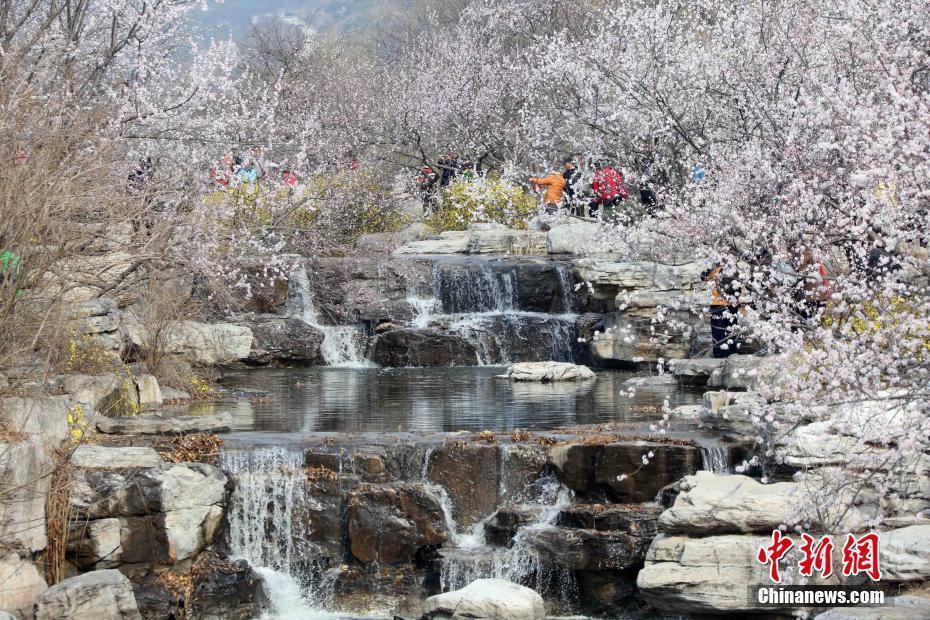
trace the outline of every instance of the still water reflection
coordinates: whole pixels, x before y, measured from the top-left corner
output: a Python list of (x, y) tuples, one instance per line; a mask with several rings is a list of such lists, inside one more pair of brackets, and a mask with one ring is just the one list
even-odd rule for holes
[(359, 369), (316, 367), (299, 369), (263, 369), (231, 373), (221, 381), (227, 387), (269, 391), (268, 401), (197, 405), (197, 412), (231, 411), (235, 430), (278, 433), (430, 431), (544, 429), (573, 424), (590, 424), (611, 421), (639, 421), (660, 417), (660, 405), (668, 398), (671, 406), (696, 403), (701, 396), (674, 383), (637, 386), (633, 396), (630, 381), (635, 375), (618, 372), (598, 372), (596, 381), (554, 384), (511, 383), (498, 377), (505, 369), (490, 367)]

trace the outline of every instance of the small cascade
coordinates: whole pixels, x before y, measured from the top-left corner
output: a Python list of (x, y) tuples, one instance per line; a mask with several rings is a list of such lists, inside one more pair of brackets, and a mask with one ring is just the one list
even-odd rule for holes
[(540, 591), (555, 591), (562, 602), (570, 602), (574, 596), (574, 581), (570, 571), (548, 566), (540, 560), (539, 555), (533, 543), (533, 536), (541, 530), (554, 525), (561, 511), (571, 505), (574, 499), (572, 492), (551, 476), (534, 483), (539, 486), (537, 499), (526, 507), (535, 508), (537, 516), (534, 522), (521, 528), (514, 539), (511, 548), (487, 547), (484, 540), (484, 522), (478, 523), (466, 535), (456, 534), (453, 538), (454, 547), (442, 552), (440, 575), (440, 585), (443, 592), (461, 588), (476, 579), (491, 578), (503, 579), (524, 585)]
[(733, 467), (731, 461), (729, 448), (725, 446), (701, 446), (701, 452), (704, 470), (717, 474), (724, 475), (733, 473)]
[(326, 366), (358, 368), (375, 366), (364, 355), (367, 339), (366, 332), (363, 325), (325, 325), (320, 322), (308, 273), (302, 261), (292, 274), (289, 283), (287, 309), (289, 316), (298, 318), (318, 329), (324, 334), (320, 349), (320, 354)]
[(564, 265), (557, 262), (554, 266), (557, 275), (560, 293), (561, 312), (566, 314), (571, 313), (572, 307), (572, 300), (575, 294), (573, 289), (572, 280), (572, 272)]
[(275, 607), (275, 614), (269, 618), (318, 617), (330, 598), (333, 589), (325, 578), (323, 566), (316, 560), (317, 554), (309, 540), (311, 522), (305, 513), (312, 508), (319, 508), (307, 491), (302, 452), (275, 447), (248, 451), (224, 451), (220, 457), (220, 466), (233, 475), (236, 481), (235, 489), (229, 501), (227, 536), (231, 555), (248, 561), (263, 577), (271, 593), (270, 599)]
[(495, 270), (488, 261), (477, 261), (465, 263), (436, 263), (433, 267), (433, 295), (440, 303), (443, 312), (452, 314), (490, 312), (504, 312), (515, 309), (518, 305), (515, 295), (515, 273), (511, 270)]

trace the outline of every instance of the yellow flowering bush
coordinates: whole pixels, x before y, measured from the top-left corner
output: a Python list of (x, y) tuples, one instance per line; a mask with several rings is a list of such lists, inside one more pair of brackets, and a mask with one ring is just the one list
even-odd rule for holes
[(524, 189), (498, 177), (485, 176), (468, 179), (464, 177), (454, 182), (443, 192), (442, 203), (428, 218), (426, 223), (438, 231), (464, 230), (472, 223), (499, 223), (515, 229), (526, 229), (529, 220), (536, 215), (538, 208), (536, 198)]

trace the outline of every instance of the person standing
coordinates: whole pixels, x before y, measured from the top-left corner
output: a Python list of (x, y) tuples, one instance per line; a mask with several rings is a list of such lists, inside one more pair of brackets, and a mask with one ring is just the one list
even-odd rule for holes
[(580, 172), (577, 167), (573, 158), (570, 156), (563, 160), (564, 169), (563, 174), (565, 185), (563, 191), (563, 198), (567, 207), (573, 215), (584, 216), (583, 208), (580, 202), (580, 197), (575, 193), (580, 180)]
[(440, 187), (447, 187), (453, 181), (460, 171), (460, 167), (457, 153), (449, 153), (445, 159), (438, 160), (438, 164), (441, 169), (440, 182)]
[(543, 204), (544, 210), (548, 213), (553, 213), (557, 211), (562, 201), (563, 191), (566, 184), (564, 174), (554, 171), (543, 177), (533, 177), (528, 180), (536, 186), (546, 186), (546, 191), (543, 200)]
[(618, 205), (629, 197), (629, 190), (624, 181), (623, 175), (608, 163), (598, 162), (592, 183), (592, 190), (594, 194), (594, 199), (589, 207), (592, 216), (602, 208), (607, 209)]
[(712, 296), (710, 314), (710, 320), (713, 343), (713, 358), (725, 358), (735, 353), (738, 346), (736, 332), (738, 321), (738, 311), (736, 283), (736, 275), (724, 266), (717, 265), (702, 272), (702, 280), (706, 283), (710, 283)]

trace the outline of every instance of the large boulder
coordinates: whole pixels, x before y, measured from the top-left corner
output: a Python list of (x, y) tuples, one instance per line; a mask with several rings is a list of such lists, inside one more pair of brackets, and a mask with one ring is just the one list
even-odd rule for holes
[[(622, 503), (652, 501), (662, 488), (702, 468), (702, 457), (698, 448), (689, 444), (669, 443), (665, 444), (642, 441), (625, 441), (598, 443), (580, 442), (552, 447), (549, 454), (549, 463), (560, 481), (584, 499)], [(643, 458), (649, 461), (644, 465)]]
[(918, 582), (930, 579), (930, 525), (914, 525), (908, 527), (882, 532), (880, 546), (880, 564), (883, 580), (898, 582)]
[[(179, 321), (171, 324), (166, 331), (165, 352), (182, 356), (192, 363), (204, 365), (230, 364), (249, 357), (252, 345), (252, 331), (247, 327), (226, 323), (204, 323), (193, 321)], [(147, 346), (148, 336), (144, 327), (138, 320), (129, 316), (123, 316), (123, 330), (132, 345), (141, 348)]]
[(75, 406), (75, 402), (65, 395), (56, 397), (30, 398), (9, 397), (0, 399), (0, 424), (13, 434), (39, 435), (45, 445), (57, 447), (68, 441), (70, 434), (68, 415)]
[(547, 249), (550, 254), (566, 254), (579, 256), (599, 252), (608, 252), (614, 249), (614, 245), (604, 233), (606, 227), (598, 222), (592, 222), (574, 218), (568, 218), (563, 222), (550, 225), (547, 235)]
[(768, 533), (782, 524), (792, 522), (802, 495), (798, 483), (786, 482), (764, 485), (749, 477), (738, 475), (719, 476), (707, 471), (699, 471), (694, 475), (685, 477), (679, 485), (680, 492), (672, 506), (659, 517), (659, 526), (665, 533), (703, 535), (730, 533)]
[(591, 284), (593, 295), (603, 299), (614, 299), (622, 292), (644, 291), (653, 292), (676, 292), (693, 290), (701, 286), (700, 275), (702, 268), (697, 262), (680, 265), (669, 265), (651, 262), (613, 262), (592, 258), (577, 261), (578, 273), (581, 279)]
[(324, 336), (320, 329), (298, 318), (284, 318), (276, 316), (258, 317), (250, 323), (253, 337), (250, 352), (246, 361), (254, 364), (287, 363), (313, 363), (319, 356), (319, 352)]
[(46, 512), (46, 501), (54, 465), (41, 438), (34, 435), (21, 442), (0, 444), (0, 530), (0, 546), (7, 550), (13, 549), (26, 554), (43, 550), (47, 544), (45, 516)]
[(506, 377), (511, 381), (524, 382), (522, 381), (543, 382), (575, 381), (592, 380), (596, 378), (593, 371), (585, 366), (564, 362), (522, 362), (511, 365), (506, 372)]
[(74, 374), (64, 376), (61, 380), (61, 388), (88, 411), (93, 411), (101, 415), (114, 417), (135, 415), (140, 409), (139, 391), (135, 379), (131, 374), (119, 372), (100, 375), (92, 375)]
[(749, 588), (770, 583), (767, 567), (757, 562), (756, 557), (759, 548), (770, 543), (770, 537), (742, 535), (725, 535), (700, 538), (673, 536), (656, 538), (648, 551), (644, 568), (638, 573), (637, 586), (647, 602), (657, 609), (677, 614), (740, 614), (763, 611), (762, 606), (749, 598)]
[(122, 620), (141, 620), (130, 581), (117, 570), (98, 570), (67, 579), (51, 587), (39, 596), (35, 604), (35, 620), (99, 620), (103, 619)]
[(479, 359), (475, 346), (458, 334), (432, 329), (405, 328), (391, 330), (376, 336), (372, 341), (369, 356), (372, 361), (381, 366), (390, 367), (429, 366), (460, 366), (475, 365)]
[(124, 564), (151, 564), (172, 565), (195, 556), (215, 540), (221, 524), (227, 491), (227, 477), (220, 469), (202, 463), (163, 464), (145, 469), (131, 469), (118, 472), (107, 469), (85, 469), (77, 473), (71, 497), (71, 504), (74, 515), (69, 537), (69, 549), (84, 567), (114, 566)]
[(420, 484), (388, 484), (384, 485), (361, 485), (347, 495), (347, 522), (350, 549), (354, 558), (363, 563), (394, 564), (412, 563), (420, 550), (441, 545), (449, 537), (440, 500)]
[(463, 442), (449, 442), (437, 448), (430, 453), (426, 468), (427, 480), (441, 486), (449, 495), (453, 517), (460, 526), (467, 527), (481, 520), (495, 511), (499, 503), (500, 460), (498, 446), (485, 444), (467, 444)]
[(423, 620), (446, 619), (525, 620), (543, 620), (545, 616), (544, 604), (540, 595), (527, 587), (500, 579), (480, 579), (459, 590), (432, 596), (425, 600)]
[(16, 553), (10, 553), (0, 558), (0, 603), (0, 609), (11, 613), (20, 618), (28, 618), (32, 617), (33, 604), (39, 594), (46, 590), (47, 583), (35, 564), (29, 560), (20, 558)]

